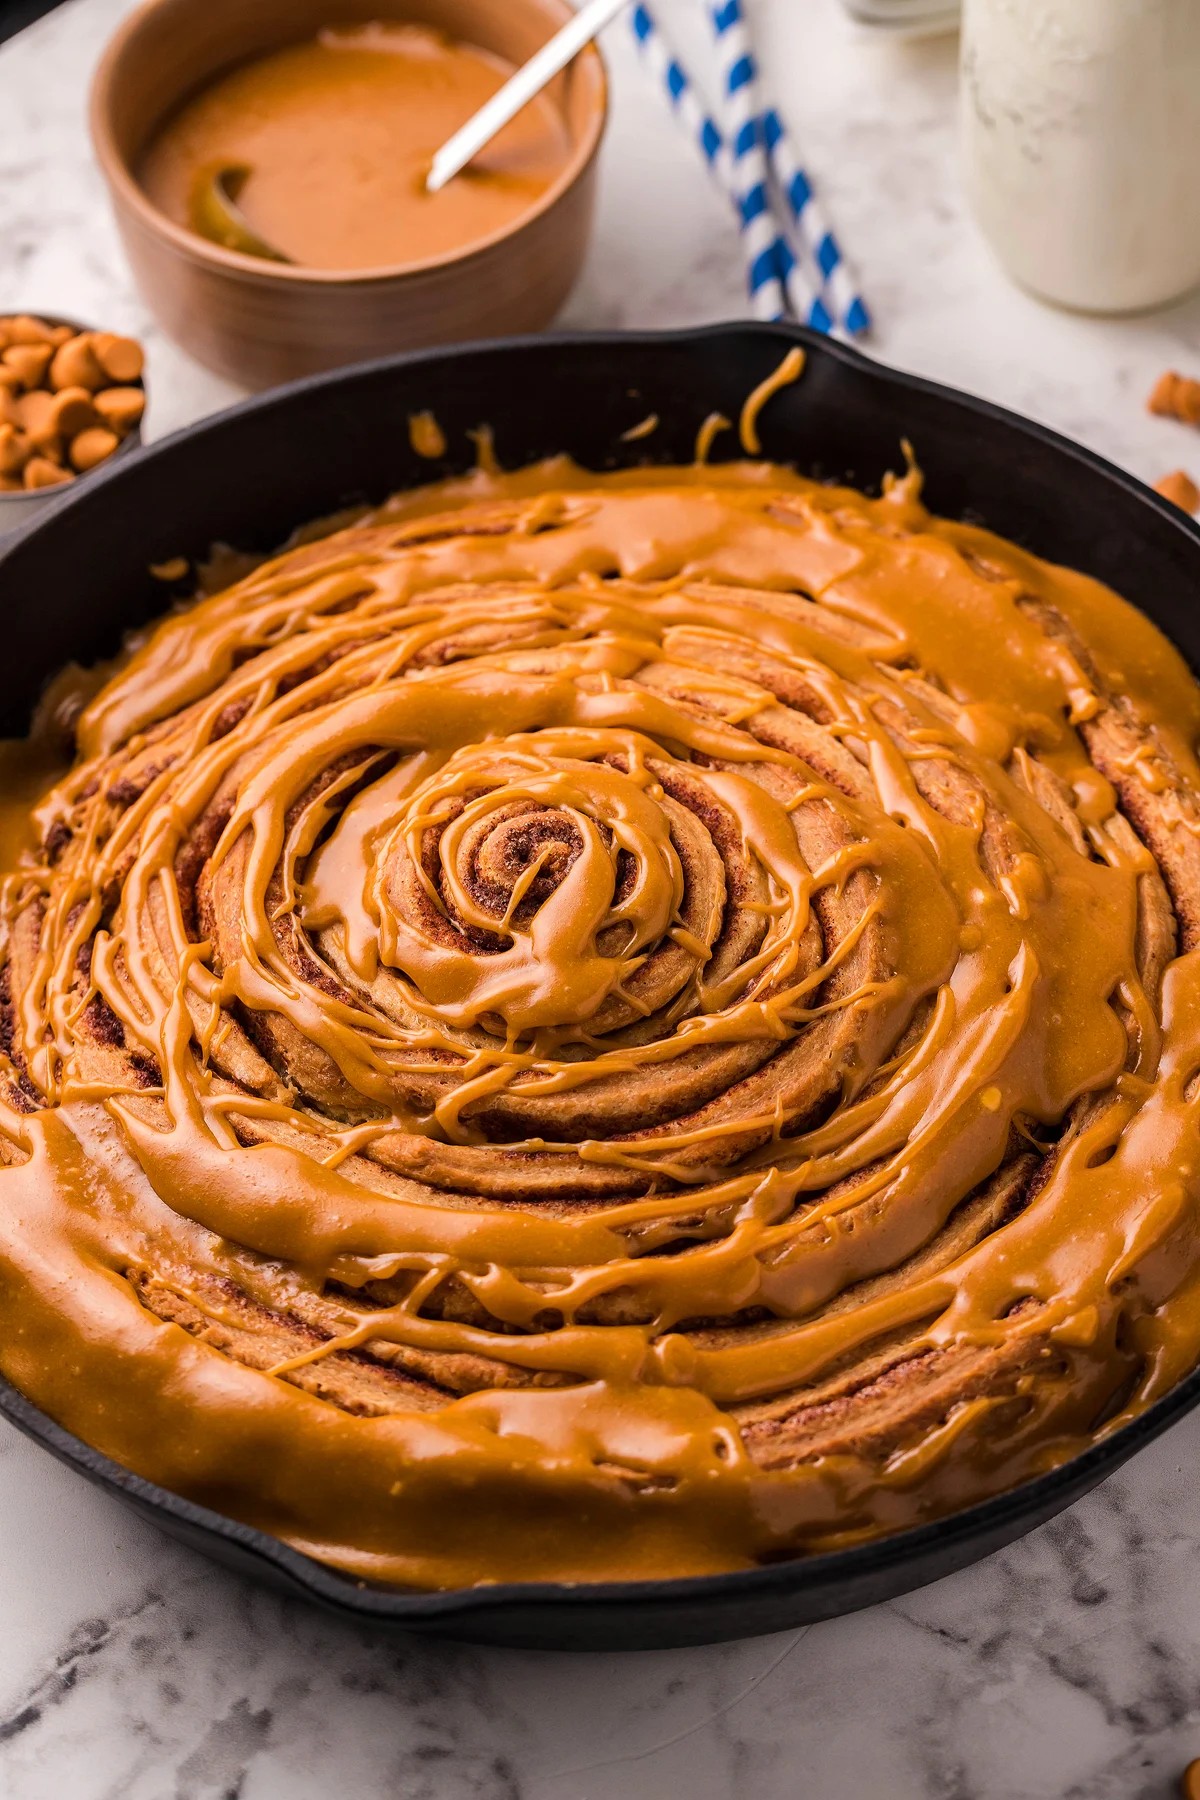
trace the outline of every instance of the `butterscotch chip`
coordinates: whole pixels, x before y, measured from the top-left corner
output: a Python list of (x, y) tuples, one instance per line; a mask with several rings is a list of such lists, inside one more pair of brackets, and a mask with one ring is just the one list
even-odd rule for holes
[(101, 417), (96, 402), (96, 397), (82, 387), (61, 389), (52, 399), (50, 415), (56, 434), (69, 439), (88, 429), (101, 424)]
[(44, 390), (36, 389), (17, 397), (15, 404), (17, 417), (20, 426), (35, 447), (43, 450), (52, 445), (58, 445), (58, 432), (54, 415), (54, 397)]
[(26, 489), (39, 489), (59, 485), (72, 479), (70, 472), (58, 464), (43, 456), (34, 456), (26, 463), (23, 474), (23, 484)]
[(50, 366), (50, 385), (57, 390), (72, 387), (82, 387), (92, 392), (104, 386), (106, 378), (94, 351), (90, 334), (84, 333), (71, 338), (55, 351)]
[(116, 433), (105, 427), (92, 427), (81, 432), (72, 440), (69, 449), (69, 459), (74, 468), (81, 473), (91, 469), (111, 455), (118, 448), (119, 440)]
[(1155, 485), (1155, 491), (1172, 502), (1186, 512), (1194, 514), (1200, 510), (1200, 489), (1188, 474), (1182, 470), (1176, 470), (1164, 476)]
[(43, 381), (53, 353), (52, 348), (46, 344), (35, 344), (17, 343), (11, 345), (0, 354), (6, 367), (13, 371), (27, 389), (33, 389)]
[(18, 315), (7, 318), (3, 321), (7, 342), (13, 345), (40, 345), (50, 341), (50, 328), (45, 321), (30, 315)]
[(122, 435), (132, 429), (141, 419), (145, 406), (145, 394), (141, 388), (128, 386), (118, 386), (100, 390), (93, 398), (96, 410), (108, 425)]
[(21, 474), (29, 455), (29, 446), (24, 436), (11, 423), (2, 423), (0, 427), (0, 473), (11, 477)]
[(142, 348), (135, 340), (115, 334), (102, 332), (93, 334), (92, 341), (93, 352), (105, 374), (111, 381), (126, 385), (140, 379), (144, 364)]
[(1148, 400), (1148, 410), (1155, 415), (1172, 418), (1189, 425), (1200, 426), (1200, 381), (1169, 370), (1159, 378)]

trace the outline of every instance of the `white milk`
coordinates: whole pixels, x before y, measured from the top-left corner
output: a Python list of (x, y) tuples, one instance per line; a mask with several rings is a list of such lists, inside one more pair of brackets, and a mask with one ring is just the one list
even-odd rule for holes
[(1023, 286), (1060, 305), (1092, 311), (1129, 311), (1170, 301), (1200, 283), (1200, 0), (963, 0), (963, 127), (967, 188), (978, 220), (1005, 269)]

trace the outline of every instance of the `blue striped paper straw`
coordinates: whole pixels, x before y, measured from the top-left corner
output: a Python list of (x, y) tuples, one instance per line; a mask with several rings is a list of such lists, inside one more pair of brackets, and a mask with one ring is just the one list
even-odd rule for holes
[(727, 188), (737, 210), (746, 272), (747, 289), (755, 315), (771, 322), (788, 317), (788, 303), (782, 279), (781, 259), (777, 255), (777, 235), (764, 184), (745, 179), (716, 124), (708, 117), (685, 70), (667, 46), (661, 32), (646, 4), (636, 5), (631, 16), (633, 33), (645, 59), (663, 85), (674, 112), (699, 146), (714, 176)]
[[(689, 137), (696, 143), (713, 177), (737, 209), (744, 225), (745, 214), (736, 184), (733, 163), (723, 132), (705, 109), (686, 70), (667, 43), (661, 28), (645, 4), (637, 5), (630, 16), (636, 42), (652, 74), (659, 81), (674, 112)], [(776, 272), (788, 290), (798, 316), (826, 332), (832, 327), (828, 309), (803, 279), (790, 244), (776, 228), (775, 243)], [(754, 263), (748, 258), (748, 287), (754, 279)], [(751, 208), (761, 210), (760, 197), (755, 194)]]
[(667, 43), (657, 22), (644, 4), (637, 4), (631, 13), (631, 25), (636, 43), (650, 72), (663, 88), (673, 111), (687, 134), (697, 145), (712, 175), (728, 198), (736, 204), (731, 163), (723, 133), (705, 109), (689, 76)]
[(715, 0), (710, 9), (710, 21), (723, 61), (723, 84), (735, 185), (744, 233), (750, 236), (755, 258), (773, 267), (797, 318), (820, 331), (829, 333), (834, 325), (828, 308), (774, 224), (769, 197), (769, 169), (758, 94), (758, 74), (739, 0)]
[(787, 129), (775, 107), (765, 111), (762, 122), (766, 149), (801, 241), (812, 257), (827, 290), (834, 316), (849, 334), (860, 336), (870, 331), (871, 318), (851, 270), (815, 194), (811, 182), (796, 157)]

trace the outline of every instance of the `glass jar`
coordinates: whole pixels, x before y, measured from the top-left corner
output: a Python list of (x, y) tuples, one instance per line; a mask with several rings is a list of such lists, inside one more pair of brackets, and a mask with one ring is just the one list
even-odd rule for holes
[(1022, 286), (1057, 304), (1093, 312), (1133, 311), (1173, 300), (1200, 283), (1200, 0), (963, 0), (963, 150), (968, 193), (978, 221), (1004, 267)]

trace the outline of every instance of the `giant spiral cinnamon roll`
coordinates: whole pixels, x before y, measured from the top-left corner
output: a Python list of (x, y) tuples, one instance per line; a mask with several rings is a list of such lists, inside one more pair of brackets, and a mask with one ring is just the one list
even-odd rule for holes
[(4, 884), (4, 1167), (0, 1172), (0, 1368), (54, 1417), (123, 1464), (365, 1578), (430, 1586), (498, 1579), (689, 1575), (847, 1544), (941, 1514), (1061, 1461), (1167, 1388), (1200, 1357), (1200, 695), (1180, 660), (1149, 622), (1102, 587), (923, 510), (911, 475), (875, 501), (758, 464), (593, 477), (561, 463), (427, 491), (280, 558), (160, 625), (81, 713), (75, 763), (35, 808), (29, 848)]

